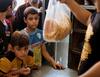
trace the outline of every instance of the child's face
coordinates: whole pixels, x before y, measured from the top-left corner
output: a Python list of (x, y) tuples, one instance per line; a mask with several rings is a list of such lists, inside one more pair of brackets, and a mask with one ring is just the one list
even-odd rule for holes
[(26, 26), (32, 30), (36, 29), (38, 25), (39, 21), (39, 15), (37, 14), (29, 14), (25, 20), (25, 23), (28, 25)]
[(28, 53), (28, 46), (20, 48), (21, 47), (16, 46), (15, 48), (14, 46), (14, 50), (16, 57), (17, 57), (22, 60), (24, 59), (24, 58)]

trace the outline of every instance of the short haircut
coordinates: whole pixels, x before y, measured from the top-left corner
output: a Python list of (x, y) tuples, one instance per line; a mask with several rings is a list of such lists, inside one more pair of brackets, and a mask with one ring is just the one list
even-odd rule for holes
[(8, 8), (11, 4), (12, 6), (12, 1), (14, 0), (0, 0), (0, 12), (5, 12)]
[(39, 0), (31, 0), (31, 3), (39, 3)]
[(10, 43), (12, 47), (13, 47), (17, 46), (21, 48), (29, 45), (29, 39), (27, 35), (23, 34), (19, 31), (16, 31), (12, 34)]
[(34, 7), (27, 7), (24, 12), (24, 14), (25, 20), (29, 14), (39, 14), (38, 9)]

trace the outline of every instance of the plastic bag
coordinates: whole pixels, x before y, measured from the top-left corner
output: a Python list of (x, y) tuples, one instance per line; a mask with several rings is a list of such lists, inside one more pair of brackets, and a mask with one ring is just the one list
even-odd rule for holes
[(72, 27), (69, 15), (69, 9), (65, 4), (58, 2), (60, 1), (54, 0), (49, 0), (49, 3), (48, 8), (46, 12), (46, 17), (44, 23), (43, 30), (43, 34), (44, 40), (48, 41), (49, 42), (54, 42), (62, 40), (68, 35), (71, 30), (71, 26)]

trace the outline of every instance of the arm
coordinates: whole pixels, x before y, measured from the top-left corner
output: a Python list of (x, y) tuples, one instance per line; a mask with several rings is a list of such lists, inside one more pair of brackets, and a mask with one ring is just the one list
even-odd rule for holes
[(100, 72), (99, 74), (100, 68), (100, 62), (97, 63), (85, 73), (82, 75), (78, 77), (100, 77)]
[(29, 72), (31, 71), (29, 67), (23, 67), (19, 69), (15, 68), (12, 68), (12, 70), (4, 76), (10, 77), (14, 76), (15, 77), (19, 77), (19, 75), (25, 75), (26, 76), (31, 73)]
[[(5, 73), (3, 77), (19, 77), (19, 74), (16, 68), (14, 68), (11, 70), (6, 74)], [(0, 75), (0, 77), (1, 77), (1, 76)]]
[(68, 5), (68, 6), (72, 12), (79, 21), (85, 25), (88, 25), (89, 21), (89, 17), (91, 16), (91, 12), (88, 11), (82, 7), (74, 0), (61, 0), (61, 2), (62, 2)]
[(47, 61), (51, 64), (52, 64), (52, 66), (56, 69), (63, 69), (64, 67), (60, 64), (55, 62), (55, 60), (51, 57), (46, 49), (45, 45), (43, 43), (42, 48), (42, 54)]
[(47, 61), (51, 63), (55, 63), (54, 59), (51, 57), (46, 49), (46, 47), (43, 43), (42, 48), (42, 54)]

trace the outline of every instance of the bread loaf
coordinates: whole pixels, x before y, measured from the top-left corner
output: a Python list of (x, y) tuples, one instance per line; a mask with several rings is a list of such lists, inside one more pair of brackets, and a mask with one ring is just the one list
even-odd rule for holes
[[(54, 19), (49, 19), (48, 17), (45, 21), (44, 35), (45, 39), (48, 41), (58, 41), (64, 39), (69, 33), (71, 29), (72, 25), (71, 26), (71, 21), (69, 19), (66, 15), (60, 14), (62, 17), (57, 19), (58, 18)], [(59, 22), (58, 23), (58, 21), (59, 21)]]

